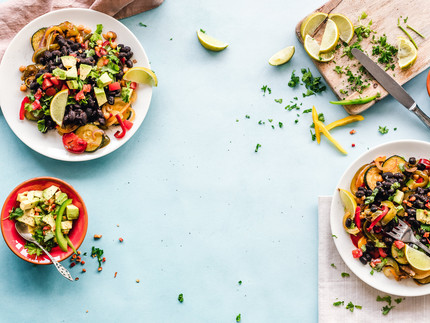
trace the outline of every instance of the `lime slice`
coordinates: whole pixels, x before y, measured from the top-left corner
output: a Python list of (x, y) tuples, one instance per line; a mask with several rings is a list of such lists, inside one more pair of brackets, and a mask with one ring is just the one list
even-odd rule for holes
[(228, 45), (227, 43), (223, 42), (212, 37), (208, 35), (204, 32), (202, 30), (198, 30), (197, 32), (197, 36), (202, 46), (209, 50), (214, 51), (221, 51), (225, 49)]
[(430, 270), (430, 257), (428, 256), (424, 253), (420, 251), (406, 245), (406, 250), (405, 255), (407, 260), (411, 266), (417, 269), (422, 271), (426, 271)]
[(334, 57), (333, 53), (329, 54), (320, 54), (320, 46), (316, 40), (307, 34), (305, 39), (304, 46), (306, 52), (307, 52), (310, 57), (320, 62), (326, 62), (331, 61)]
[(327, 17), (328, 15), (325, 13), (319, 12), (315, 12), (304, 19), (301, 25), (300, 32), (303, 40), (304, 39), (307, 34), (312, 35), (316, 30)]
[(50, 106), (50, 115), (53, 121), (56, 122), (61, 128), (62, 124), (68, 99), (68, 93), (69, 91), (70, 90), (66, 89), (59, 92), (52, 98)]
[(275, 54), (269, 59), (269, 64), (273, 66), (276, 66), (284, 64), (288, 62), (293, 56), (295, 52), (295, 47), (293, 46), (289, 46), (279, 51)]
[(132, 67), (134, 68), (130, 68), (124, 75), (123, 78), (124, 80), (138, 83), (143, 84), (147, 84), (151, 86), (155, 86), (155, 88), (158, 84), (158, 80), (154, 72), (151, 70), (147, 68), (143, 67)]
[(333, 13), (335, 14), (330, 14), (328, 17), (335, 23), (339, 30), (339, 37), (343, 42), (348, 43), (350, 42), (354, 35), (354, 27), (351, 21), (345, 16), (341, 14)]
[(410, 40), (399, 36), (398, 41), (398, 61), (400, 68), (405, 69), (413, 65), (417, 58), (417, 50)]
[(342, 189), (338, 188), (339, 192), (340, 198), (346, 211), (348, 212), (353, 216), (357, 207), (357, 204), (354, 196), (349, 191)]
[(326, 53), (331, 51), (334, 50), (338, 42), (340, 34), (339, 35), (339, 30), (337, 26), (333, 20), (329, 19), (328, 18), (327, 22), (321, 42), (320, 51), (320, 53)]

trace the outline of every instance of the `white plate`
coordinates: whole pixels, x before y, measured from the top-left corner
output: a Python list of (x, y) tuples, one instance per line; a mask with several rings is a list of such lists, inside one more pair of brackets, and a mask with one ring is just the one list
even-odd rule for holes
[(81, 24), (95, 31), (97, 23), (103, 25), (103, 33), (111, 30), (116, 32), (118, 36), (118, 42), (130, 46), (134, 54), (133, 58), (137, 60), (136, 66), (150, 67), (148, 59), (144, 50), (140, 43), (130, 30), (117, 20), (103, 13), (87, 9), (64, 9), (48, 13), (34, 20), (24, 27), (15, 37), (10, 44), (5, 53), (0, 66), (0, 105), (7, 123), (15, 134), (28, 146), (41, 154), (51, 158), (67, 161), (82, 161), (95, 159), (113, 152), (127, 142), (135, 133), (143, 122), (148, 110), (153, 90), (150, 86), (140, 84), (138, 90), (138, 97), (133, 107), (137, 113), (134, 125), (124, 138), (118, 140), (113, 135), (120, 127), (110, 127), (107, 131), (111, 141), (107, 146), (92, 153), (72, 154), (65, 150), (62, 143), (61, 136), (54, 130), (44, 134), (39, 132), (35, 123), (28, 120), (19, 120), (19, 113), (21, 102), (25, 95), (18, 89), (22, 83), (19, 66), (32, 64), (32, 56), (33, 52), (30, 42), (31, 35), (40, 28), (58, 24), (67, 20), (77, 25)]
[(396, 280), (387, 278), (382, 272), (376, 272), (372, 275), (370, 274), (371, 268), (369, 265), (363, 265), (359, 260), (352, 257), (352, 250), (355, 249), (349, 236), (345, 231), (342, 224), (342, 220), (344, 215), (344, 209), (338, 193), (338, 188), (342, 188), (349, 191), (350, 187), (350, 183), (356, 171), (363, 165), (370, 162), (379, 156), (390, 156), (396, 154), (405, 157), (407, 161), (409, 157), (424, 158), (429, 158), (430, 150), (430, 143), (427, 142), (408, 140), (385, 143), (370, 150), (357, 159), (345, 172), (342, 176), (333, 194), (330, 216), (332, 234), (338, 236), (333, 240), (342, 258), (351, 271), (367, 284), (383, 292), (401, 296), (418, 296), (430, 294), (430, 284), (419, 286), (411, 279), (404, 280), (397, 282)]

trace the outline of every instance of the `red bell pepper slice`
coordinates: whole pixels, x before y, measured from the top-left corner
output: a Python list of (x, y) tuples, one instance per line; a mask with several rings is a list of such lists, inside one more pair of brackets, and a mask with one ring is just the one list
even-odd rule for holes
[(42, 89), (45, 90), (50, 87), (54, 85), (53, 84), (47, 77), (46, 80), (45, 78), (42, 84)]
[(363, 255), (363, 251), (359, 248), (356, 249), (352, 251), (353, 258), (359, 258)]
[(121, 118), (120, 114), (116, 114), (115, 116), (120, 126), (121, 126), (122, 132), (121, 131), (117, 131), (114, 135), (117, 139), (120, 139), (124, 137), (127, 131), (127, 129), (124, 124), (123, 120)]
[(85, 97), (84, 90), (79, 91), (75, 96), (75, 100), (77, 101), (80, 101), (84, 99)]
[(358, 241), (362, 238), (362, 234), (360, 233), (356, 235), (350, 234), (350, 238), (355, 247), (359, 248), (358, 247)]
[(397, 240), (394, 242), (396, 248), (400, 250), (401, 249), (405, 246), (405, 243), (403, 241)]
[(87, 142), (79, 137), (75, 134), (72, 132), (70, 133), (64, 134), (62, 138), (63, 144), (66, 150), (73, 153), (78, 154), (83, 153), (85, 150), (87, 146)]
[(112, 83), (108, 85), (109, 89), (109, 91), (115, 91), (120, 89), (121, 87), (119, 82), (115, 82), (113, 83)]
[(102, 45), (103, 47), (111, 43), (107, 40), (103, 42)]
[(427, 159), (422, 159), (424, 158), (420, 159), (419, 159), (418, 163), (422, 163), (423, 164), (426, 166), (426, 169), (430, 169), (430, 161)]
[(357, 228), (361, 230), (361, 221), (360, 216), (361, 210), (360, 206), (357, 206), (355, 212), (355, 219), (354, 217), (355, 223)]
[(370, 225), (367, 229), (369, 231), (371, 231), (373, 228), (379, 221), (383, 219), (383, 217), (387, 214), (389, 210), (387, 206), (383, 205), (382, 207), (382, 211), (381, 215), (378, 216)]
[(41, 89), (39, 87), (34, 96), (36, 100), (40, 100), (42, 96), (43, 93)]
[(127, 120), (123, 120), (123, 123), (126, 129), (129, 130), (132, 128), (133, 124), (133, 122)]
[(41, 109), (41, 105), (39, 100), (36, 99), (31, 105), (32, 105), (32, 109), (35, 110)]
[(30, 103), (30, 99), (26, 96), (23, 100), (21, 104), (19, 116), (20, 120), (24, 120), (25, 114), (25, 105), (28, 103)]

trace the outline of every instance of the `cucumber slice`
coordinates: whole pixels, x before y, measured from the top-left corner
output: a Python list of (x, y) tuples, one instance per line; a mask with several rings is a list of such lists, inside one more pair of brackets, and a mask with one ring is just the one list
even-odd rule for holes
[(376, 184), (378, 181), (382, 181), (381, 171), (375, 166), (371, 166), (366, 172), (364, 176), (364, 181), (367, 187), (373, 191), (376, 188)]
[(402, 173), (402, 171), (400, 167), (401, 164), (405, 164), (407, 162), (406, 161), (403, 157), (396, 155), (394, 155), (385, 160), (385, 161), (382, 166), (383, 166), (383, 168), (384, 172), (401, 173)]
[(88, 124), (78, 128), (75, 133), (76, 135), (87, 142), (87, 147), (85, 151), (89, 152), (93, 152), (97, 150), (101, 146), (103, 142), (104, 134), (100, 128), (93, 124)]
[(34, 51), (35, 51), (38, 49), (39, 49), (41, 43), (44, 39), (45, 33), (47, 28), (41, 28), (35, 32), (31, 37), (31, 44)]

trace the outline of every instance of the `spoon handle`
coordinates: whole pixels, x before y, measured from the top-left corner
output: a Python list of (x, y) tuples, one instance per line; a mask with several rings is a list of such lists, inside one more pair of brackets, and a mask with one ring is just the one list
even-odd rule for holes
[(39, 244), (35, 241), (35, 242), (45, 253), (50, 259), (55, 266), (56, 268), (61, 274), (63, 276), (71, 281), (73, 281), (73, 278), (68, 270), (58, 262)]

